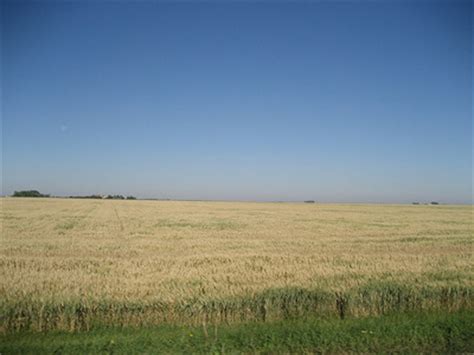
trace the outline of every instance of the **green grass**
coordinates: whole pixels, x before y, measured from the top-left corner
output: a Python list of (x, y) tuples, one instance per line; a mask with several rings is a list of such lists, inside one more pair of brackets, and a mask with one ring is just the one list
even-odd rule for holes
[(343, 352), (382, 353), (392, 352), (405, 353), (458, 353), (474, 351), (474, 310), (454, 313), (406, 313), (364, 318), (290, 320), (266, 323), (251, 323), (231, 325), (176, 326), (166, 325), (142, 328), (98, 329), (88, 332), (69, 333), (65, 332), (29, 333), (14, 333), (0, 336), (0, 354), (29, 353), (63, 353), (124, 353), (248, 353), (339, 353)]

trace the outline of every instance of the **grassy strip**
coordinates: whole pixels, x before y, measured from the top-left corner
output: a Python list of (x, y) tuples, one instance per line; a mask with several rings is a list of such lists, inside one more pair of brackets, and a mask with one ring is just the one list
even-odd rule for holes
[(90, 332), (68, 333), (64, 332), (32, 333), (17, 333), (0, 336), (0, 354), (23, 353), (128, 353), (233, 353), (237, 352), (252, 353), (302, 353), (327, 352), (331, 353), (352, 352), (387, 352), (418, 353), (422, 352), (449, 353), (470, 352), (474, 351), (474, 310), (454, 313), (425, 313), (395, 314), (378, 317), (318, 320), (314, 319), (281, 321), (268, 323), (254, 323), (200, 327), (177, 326), (165, 325), (145, 328), (99, 329)]

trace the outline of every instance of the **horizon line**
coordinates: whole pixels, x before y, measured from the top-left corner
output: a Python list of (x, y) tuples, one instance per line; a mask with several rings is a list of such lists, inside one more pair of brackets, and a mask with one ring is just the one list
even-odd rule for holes
[[(445, 205), (443, 206), (452, 205), (474, 206), (474, 202), (457, 202), (427, 201), (395, 202), (369, 201), (330, 201), (324, 200), (320, 201), (312, 199), (302, 200), (267, 200), (245, 199), (201, 199), (179, 198), (140, 197), (133, 196), (134, 198), (127, 201), (158, 201), (181, 202), (229, 202), (252, 203), (298, 203), (311, 205), (312, 204), (358, 204), (381, 205), (421, 205), (419, 206), (428, 205), (430, 206)], [(107, 199), (106, 196), (114, 196), (110, 194), (102, 195), (97, 194), (98, 196), (102, 196), (102, 198), (89, 198), (85, 197), (94, 195), (53, 195), (41, 197), (15, 197), (11, 195), (2, 194), (0, 198), (25, 199), (36, 199), (47, 198), (60, 199), (111, 200), (123, 200), (121, 199)], [(125, 195), (124, 197), (123, 201), (127, 200)]]

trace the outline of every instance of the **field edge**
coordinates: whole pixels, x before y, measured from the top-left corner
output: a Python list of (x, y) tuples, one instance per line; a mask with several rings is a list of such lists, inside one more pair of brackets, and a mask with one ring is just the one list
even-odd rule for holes
[(393, 314), (376, 317), (355, 318), (342, 320), (338, 319), (322, 319), (291, 320), (262, 323), (254, 322), (230, 325), (175, 326), (166, 325), (138, 328), (104, 328), (86, 332), (71, 333), (56, 331), (41, 333), (24, 332), (0, 336), (0, 354), (29, 353), (152, 353), (177, 353), (230, 353), (234, 352), (255, 353), (289, 352), (293, 353), (346, 352), (401, 352), (405, 353), (428, 352), (450, 353), (469, 352), (474, 351), (474, 310), (467, 310), (462, 312), (449, 313), (443, 312), (432, 312)]

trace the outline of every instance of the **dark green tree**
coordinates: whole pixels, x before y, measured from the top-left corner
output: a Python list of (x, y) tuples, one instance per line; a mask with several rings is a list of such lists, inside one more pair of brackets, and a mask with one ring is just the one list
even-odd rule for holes
[(49, 197), (50, 195), (40, 193), (39, 191), (35, 190), (24, 190), (20, 191), (14, 191), (13, 195), (11, 196), (16, 197)]

